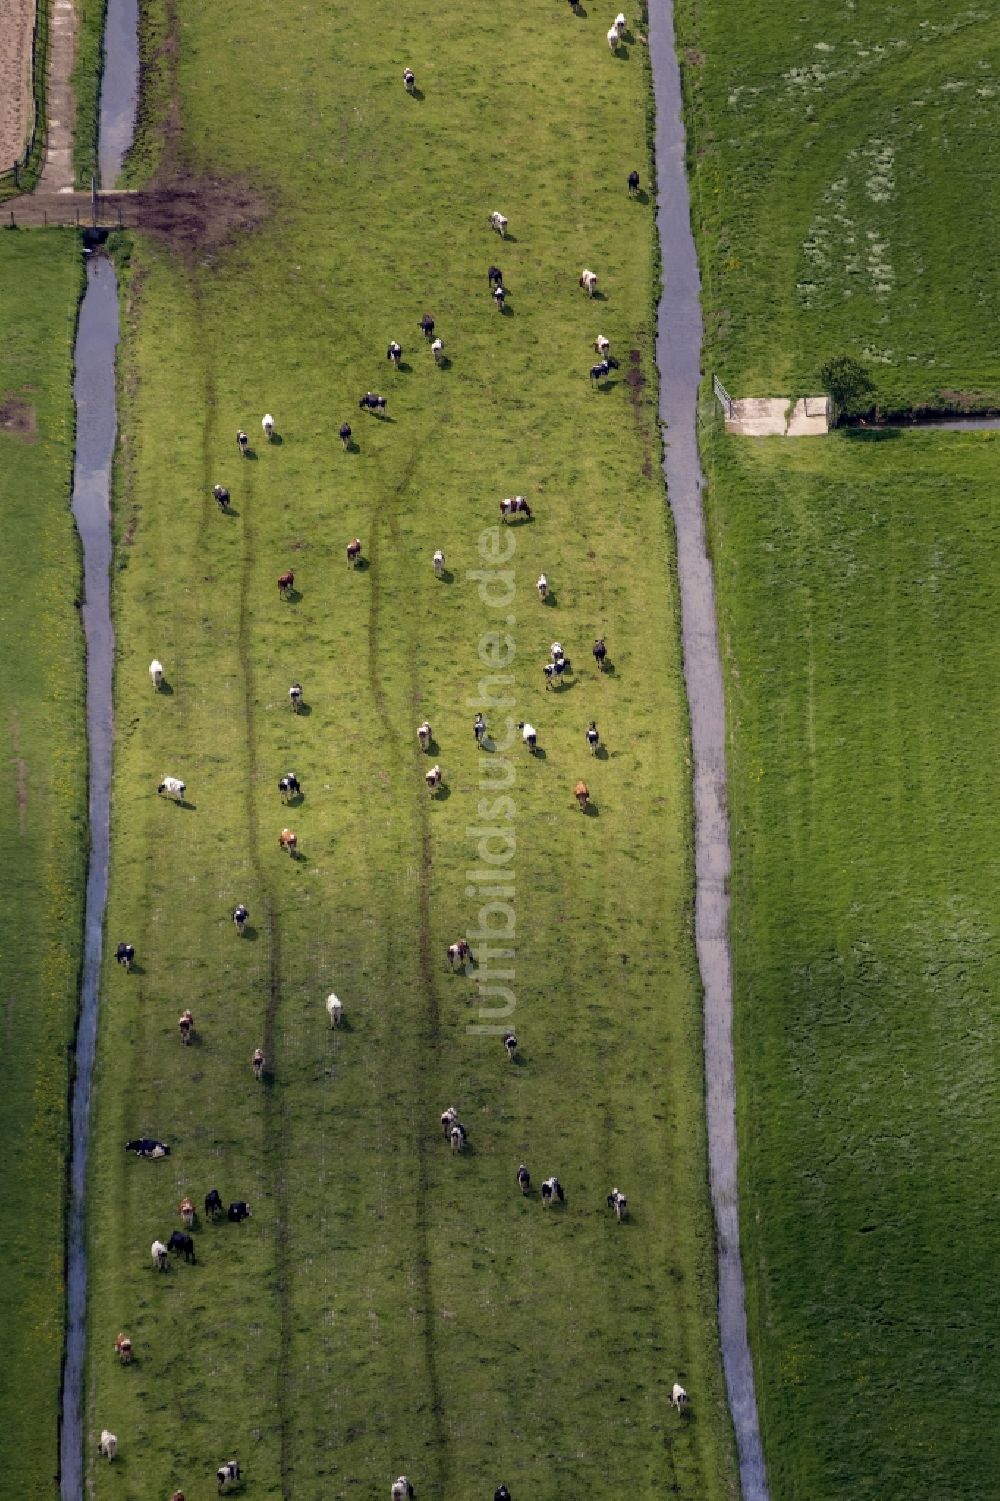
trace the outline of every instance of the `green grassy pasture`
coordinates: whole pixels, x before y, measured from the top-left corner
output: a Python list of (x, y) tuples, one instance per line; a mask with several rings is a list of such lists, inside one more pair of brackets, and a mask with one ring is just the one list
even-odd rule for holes
[(939, 0), (914, 0), (886, 5), (824, 4), (749, 8), (733, 0), (681, 0), (677, 9), (686, 98), (694, 212), (711, 252), (703, 260), (708, 368), (717, 369), (734, 395), (787, 394), (816, 390), (819, 369), (828, 357), (847, 351), (867, 362), (885, 407), (1000, 404), (1000, 359), (994, 334), (1000, 310), (996, 228), (1000, 213), (1000, 148), (995, 124), (1000, 85), (1000, 11), (995, 1), (956, 7)]
[[(652, 229), (649, 204), (628, 202), (624, 178), (635, 163), (648, 181), (645, 56), (636, 45), (612, 60), (598, 18), (500, 0), (486, 9), (413, 2), (359, 26), (349, 6), (208, 8), (179, 0), (175, 48), (163, 12), (149, 15), (149, 101), (180, 101), (176, 167), (193, 176), (243, 178), (274, 210), (224, 254), (206, 244), (190, 257), (138, 240), (127, 271), (123, 475), (117, 509), (117, 760), (108, 938), (137, 944), (136, 972), (106, 972), (93, 1159), (88, 1446), (109, 1425), (121, 1441), (117, 1464), (92, 1469), (96, 1497), (202, 1493), (223, 1458), (240, 1457), (251, 1496), (381, 1494), (403, 1469), (428, 1496), (487, 1495), (505, 1477), (515, 1493), (735, 1495), (734, 1466), (715, 1335), (714, 1245), (705, 1181), (699, 990), (692, 942), (689, 771), (672, 549), (659, 477), (651, 347)], [(212, 1188), (253, 1204), (248, 1224), (197, 1225), (198, 1264), (153, 1273), (148, 1246), (178, 1224), (177, 1200)], [(515, 1003), (446, 968), (446, 944), (478, 926), (482, 886), (514, 888), (490, 970)], [(506, 719), (534, 721), (545, 755), (477, 752), (470, 726), (488, 675), (500, 674), (486, 717), (501, 741)], [(550, 1214), (516, 1190), (520, 1159), (538, 1182), (558, 1172), (569, 1202)], [(447, 792), (430, 800), (414, 730), (430, 717)], [(596, 333), (611, 337), (623, 371), (606, 393), (589, 389)], [(547, 693), (540, 667), (557, 637), (575, 664), (571, 687)], [(471, 1132), (471, 1151), (453, 1160), (436, 1120), (454, 1102)], [(158, 1164), (125, 1157), (125, 1138), (162, 1135), (174, 1152)], [(416, 325), (425, 308), (435, 315), (451, 363), (438, 371)], [(498, 499), (528, 494), (536, 519), (500, 532)], [(165, 166), (152, 106), (133, 163)], [(485, 273), (495, 259), (510, 286), (510, 312), (497, 315)], [(190, 808), (175, 807), (154, 792), (164, 772), (185, 778)], [(276, 781), (289, 768), (304, 782), (302, 806), (283, 808)], [(631, 1221), (619, 1228), (604, 1205), (613, 1183), (630, 1195)], [(584, 263), (598, 270), (605, 299), (589, 303), (576, 284)], [(357, 411), (366, 387), (389, 395), (388, 421)], [(138, 1360), (120, 1370), (111, 1349), (119, 1328), (133, 1336)], [(347, 1026), (332, 1033), (322, 1005), (331, 988), (343, 998)], [(154, 653), (165, 663), (170, 691), (154, 697), (145, 672)], [(228, 917), (237, 899), (250, 906), (252, 932), (240, 941)], [(604, 632), (615, 670), (599, 677), (589, 647)], [(200, 1041), (182, 1049), (175, 1019), (190, 1005)], [(523, 1059), (509, 1065), (496, 1030), (515, 1025)], [(592, 760), (583, 733), (596, 717), (609, 755)], [(668, 1406), (678, 1376), (693, 1398), (683, 1421)], [(571, 788), (587, 778), (596, 810), (581, 817)], [(280, 602), (274, 580), (291, 565), (298, 597)], [(383, 355), (391, 336), (404, 344), (404, 368), (394, 374)], [(299, 833), (298, 861), (277, 849), (283, 824)], [(367, 566), (348, 571), (343, 548), (357, 534)], [(219, 515), (209, 488), (228, 484), (235, 515)], [(260, 442), (262, 411), (274, 412), (281, 445)], [(486, 228), (494, 206), (510, 216), (505, 244)], [(301, 680), (309, 713), (291, 715), (286, 690)], [(248, 1066), (256, 1044), (269, 1056), (263, 1086)], [(233, 435), (248, 428), (256, 457), (239, 460)], [(542, 607), (533, 586), (544, 568), (556, 599)], [(335, 434), (346, 417), (358, 449), (345, 455)], [(422, 97), (407, 98), (400, 75), (413, 65)], [(430, 555), (441, 546), (450, 578), (435, 580)]]
[(761, 1414), (775, 1500), (990, 1496), (1000, 1462), (995, 1411), (1000, 1369), (993, 1332), (998, 1259), (991, 1223), (1000, 1174), (996, 1152), (997, 822), (998, 537), (995, 510), (996, 436), (908, 435), (714, 444), (713, 536), (729, 682), (734, 852), (733, 937), (737, 1003), (744, 1249)]
[(81, 948), (85, 839), (86, 769), (81, 633), (73, 601), (79, 587), (78, 549), (69, 506), (73, 436), (71, 352), (81, 280), (79, 241), (72, 233), (0, 234), (0, 515), (5, 543), (0, 551), (0, 742), (4, 767), (0, 783), (0, 1022), (5, 1076), (0, 1098), (0, 1137), (4, 1160), (0, 1226), (5, 1291), (0, 1310), (0, 1464), (7, 1493), (21, 1497), (50, 1496), (55, 1466), (63, 1329), (63, 1221), (67, 1132), (68, 1052), (76, 1020), (76, 990)]

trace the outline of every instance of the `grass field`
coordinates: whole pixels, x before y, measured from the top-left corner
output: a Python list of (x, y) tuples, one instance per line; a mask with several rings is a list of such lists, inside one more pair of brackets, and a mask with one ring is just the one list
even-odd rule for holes
[(1000, 75), (1000, 13), (995, 0), (955, 7), (938, 0), (908, 0), (907, 5), (798, 5), (792, 15), (777, 7), (748, 10), (733, 0), (680, 0), (677, 10), (684, 71), (694, 211), (709, 252), (703, 259), (707, 368), (717, 370), (734, 395), (793, 394), (816, 389), (819, 369), (830, 356), (848, 352), (865, 361), (876, 381), (883, 407), (1000, 405), (1000, 355), (994, 333), (1000, 312), (1000, 277), (994, 246), (1000, 211), (1000, 150), (995, 124)]
[(74, 598), (79, 587), (79, 559), (69, 504), (73, 438), (70, 354), (82, 277), (76, 237), (53, 230), (43, 234), (0, 234), (0, 513), (5, 544), (0, 554), (0, 734), (4, 771), (0, 784), (0, 1032), (6, 1076), (0, 1098), (0, 1140), (4, 1148), (4, 1190), (0, 1204), (0, 1239), (4, 1256), (4, 1295), (0, 1317), (0, 1464), (7, 1493), (21, 1497), (49, 1496), (55, 1467), (63, 1324), (63, 1222), (69, 1048), (75, 1024), (83, 897), (86, 779), (82, 685), (82, 643)]
[[(649, 204), (628, 202), (624, 178), (636, 163), (648, 181), (646, 57), (637, 44), (612, 60), (598, 18), (499, 0), (483, 12), (417, 1), (359, 28), (345, 4), (275, 10), (252, 0), (236, 14), (180, 2), (149, 14), (147, 119), (133, 168), (216, 182), (205, 203), (259, 198), (256, 228), (222, 250), (218, 233), (134, 245), (127, 270), (122, 477), (117, 506), (117, 751), (108, 947), (127, 937), (139, 951), (131, 976), (107, 966), (93, 1160), (88, 1448), (105, 1425), (119, 1434), (120, 1459), (91, 1473), (96, 1497), (202, 1494), (222, 1459), (240, 1458), (248, 1496), (382, 1494), (403, 1469), (425, 1496), (487, 1495), (504, 1478), (515, 1494), (736, 1495), (732, 1448), (716, 1345), (713, 1235), (706, 1193), (698, 984), (691, 935), (689, 770), (671, 541), (665, 520), (651, 366), (652, 229)], [(247, 1224), (197, 1225), (198, 1264), (153, 1273), (148, 1245), (178, 1224), (177, 1200), (213, 1187), (254, 1207)], [(448, 973), (446, 944), (482, 925), (483, 892), (498, 887), (495, 953), (473, 978)], [(479, 706), (503, 746), (508, 719), (536, 723), (544, 756), (476, 750), (470, 725)], [(565, 1183), (566, 1207), (548, 1213), (514, 1183), (518, 1161)], [(591, 340), (610, 336), (623, 368), (608, 391), (590, 390)], [(429, 799), (414, 730), (428, 716), (446, 793)], [(541, 666), (557, 637), (575, 664), (571, 686), (546, 693)], [(454, 1102), (470, 1130), (471, 1151), (453, 1160), (436, 1120)], [(170, 1159), (144, 1163), (122, 1153), (125, 1138), (149, 1132), (172, 1143)], [(532, 523), (497, 530), (498, 498), (521, 491), (536, 509)], [(430, 309), (450, 362), (437, 370), (416, 326)], [(500, 263), (511, 298), (502, 317), (488, 299), (486, 269)], [(276, 780), (293, 768), (304, 785), (302, 806), (281, 807)], [(617, 1227), (604, 1204), (613, 1183), (630, 1195), (630, 1223)], [(185, 778), (188, 808), (156, 798), (164, 772)], [(111, 1351), (118, 1329), (129, 1331), (139, 1358), (123, 1371)], [(604, 297), (589, 303), (576, 285), (584, 263), (599, 271)], [(322, 1003), (331, 988), (343, 998), (347, 1026), (331, 1032)], [(366, 388), (389, 395), (386, 421), (357, 411)], [(154, 653), (165, 663), (170, 691), (154, 697), (145, 672)], [(250, 906), (251, 933), (239, 940), (228, 917), (237, 899)], [(614, 670), (598, 676), (589, 646), (604, 632)], [(199, 1044), (181, 1048), (175, 1019), (189, 1005)], [(592, 761), (583, 734), (595, 717), (608, 755)], [(497, 1033), (514, 1024), (522, 1060), (510, 1066)], [(678, 1377), (692, 1396), (683, 1421), (668, 1406)], [(583, 818), (571, 795), (583, 774), (596, 808)], [(259, 442), (262, 411), (274, 412), (281, 444)], [(277, 849), (284, 823), (300, 835), (296, 862)], [(494, 206), (510, 217), (506, 243), (486, 228)], [(291, 565), (297, 595), (279, 601), (274, 579)], [(343, 548), (357, 534), (366, 566), (348, 571)], [(292, 716), (286, 690), (298, 678), (309, 712)], [(231, 488), (234, 515), (216, 512), (213, 482)], [(248, 1067), (256, 1044), (269, 1058), (263, 1086)], [(383, 358), (391, 336), (405, 346), (398, 374)], [(236, 426), (250, 430), (254, 459), (238, 459)], [(544, 568), (555, 599), (542, 607), (533, 586)], [(357, 449), (344, 454), (335, 434), (346, 417)], [(445, 549), (449, 578), (433, 578), (431, 552)], [(421, 93), (402, 90), (408, 62)]]
[(745, 1259), (765, 1443), (775, 1501), (797, 1498), (985, 1497), (993, 1493), (1000, 1454), (994, 1417), (1000, 1368), (992, 1332), (998, 1259), (990, 1226), (1000, 1170), (995, 1144), (998, 1104), (995, 1070), (997, 807), (998, 543), (995, 509), (996, 436), (904, 435), (790, 442), (718, 442), (711, 446), (714, 544), (729, 675), (735, 874), (733, 916)]

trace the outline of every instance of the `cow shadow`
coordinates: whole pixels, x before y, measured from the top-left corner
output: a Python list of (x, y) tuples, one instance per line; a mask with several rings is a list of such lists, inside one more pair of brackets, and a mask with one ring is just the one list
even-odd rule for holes
[(194, 811), (197, 809), (197, 805), (192, 802), (185, 799), (176, 800), (176, 805), (177, 807), (186, 811)]
[(413, 366), (404, 360), (400, 360), (400, 362), (396, 368), (401, 373), (412, 373)]
[(578, 17), (582, 19), (587, 19), (588, 13), (584, 6), (578, 4), (573, 6), (572, 7), (572, 12)]
[(501, 317), (513, 316), (515, 311), (513, 306), (509, 302), (505, 301), (501, 306), (499, 310)]
[(336, 1027), (328, 1028), (332, 1032), (352, 1032), (355, 1030), (351, 1021), (346, 1015), (342, 1013), (340, 1021)]
[(454, 582), (455, 576), (451, 570), (444, 568), (439, 576), (439, 581), (449, 584)]
[(441, 802), (446, 801), (451, 797), (452, 793), (450, 787), (446, 784), (442, 782), (432, 794), (432, 802)]
[(445, 371), (452, 368), (452, 360), (446, 355), (442, 355), (441, 359), (438, 363), (438, 369)]
[(247, 460), (254, 462), (258, 461), (258, 453), (252, 448), (248, 447), (243, 453), (242, 457)]
[(174, 690), (169, 681), (164, 678), (161, 681), (158, 692), (167, 696), (174, 696)]
[(618, 48), (612, 55), (615, 59), (625, 61), (629, 59), (629, 48), (624, 44), (624, 40), (620, 40)]
[(309, 863), (308, 858), (304, 853), (296, 849), (288, 852), (291, 861), (297, 863)]
[(352, 438), (348, 440), (347, 444), (343, 445), (345, 453), (359, 453), (360, 451), (359, 445)]
[(241, 511), (229, 504), (226, 508), (220, 508), (221, 513), (224, 517), (238, 519)]
[(644, 189), (640, 188), (634, 196), (634, 200), (641, 205), (648, 205), (650, 201), (649, 193)]
[(276, 447), (281, 447), (284, 441), (283, 437), (277, 432), (273, 432), (269, 441), (269, 446)]
[(435, 738), (432, 737), (428, 742), (426, 751), (422, 753), (431, 756), (436, 756), (440, 748), (438, 743)]
[(419, 87), (415, 85), (413, 89), (409, 91), (410, 97), (418, 102), (423, 102), (426, 96), (424, 92)]
[(296, 808), (301, 806), (304, 801), (304, 795), (301, 791), (295, 794), (283, 801), (283, 806), (291, 808)]
[(598, 668), (598, 672), (600, 676), (614, 677), (616, 673), (615, 663), (605, 657), (603, 668)]
[(550, 586), (545, 598), (540, 602), (547, 607), (556, 607), (558, 603), (556, 593)]
[(502, 238), (502, 243), (509, 244), (515, 244), (519, 243), (518, 237), (508, 231)]
[(204, 1044), (204, 1040), (199, 1031), (195, 1028), (191, 1033), (187, 1042), (181, 1044), (186, 1048), (201, 1048)]
[(609, 759), (609, 750), (603, 745), (599, 745), (596, 750), (594, 757), (595, 760), (606, 761)]
[(608, 300), (606, 294), (599, 289), (595, 289), (591, 296), (590, 300), (603, 302)]
[(362, 556), (353, 562), (353, 570), (356, 572), (365, 572), (369, 570), (371, 566), (370, 560)]
[(133, 960), (128, 973), (140, 975), (144, 975), (146, 971), (145, 967)]
[(396, 421), (394, 418), (384, 411), (373, 411), (370, 409), (366, 409), (371, 417), (380, 422), (392, 424)]
[(283, 593), (282, 597), (284, 602), (293, 605), (299, 604), (303, 596), (302, 592), (293, 587)]
[(606, 394), (614, 389), (616, 383), (610, 377), (597, 381), (591, 381), (592, 389), (601, 395)]
[(242, 935), (240, 935), (242, 941), (246, 941), (252, 943), (257, 943), (259, 935), (258, 930), (255, 926), (248, 923), (244, 928)]
[(547, 758), (547, 754), (544, 748), (540, 746), (537, 746), (532, 754), (532, 759), (541, 761), (545, 761)]
[(298, 707), (294, 712), (296, 718), (303, 717), (307, 718), (311, 716), (312, 710), (311, 705), (301, 700)]
[(589, 801), (582, 809), (584, 816), (591, 817), (600, 817), (599, 808), (593, 801)]

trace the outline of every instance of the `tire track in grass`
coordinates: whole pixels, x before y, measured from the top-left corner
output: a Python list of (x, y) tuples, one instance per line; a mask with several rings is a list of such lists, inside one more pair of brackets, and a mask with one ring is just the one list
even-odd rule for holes
[[(438, 1494), (448, 1494), (450, 1475), (449, 1451), (444, 1419), (441, 1378), (438, 1366), (434, 1314), (435, 1301), (429, 1242), (427, 1203), (429, 1196), (428, 1166), (431, 1108), (426, 1091), (427, 1070), (420, 1070), (418, 1086), (419, 1118), (415, 1134), (418, 1171), (414, 1223), (417, 1240), (416, 1267), (422, 1305), (422, 1331), (431, 1413), (431, 1441), (438, 1465), (435, 1488)], [(370, 514), (369, 575), (371, 582), (368, 641), (368, 683), (384, 733), (396, 757), (404, 755), (390, 718), (378, 668), (381, 611), (379, 561), (379, 522), (387, 516), (390, 539), (395, 546), (400, 540), (398, 506), (409, 488), (422, 448), (413, 447), (397, 484), (391, 490), (392, 501), (388, 511), (373, 508)], [(433, 975), (430, 932), (430, 886), (432, 866), (430, 816), (421, 773), (415, 789), (421, 854), (418, 896), (418, 948), (420, 983), (426, 1006), (429, 1046), (435, 1051), (439, 1040), (440, 1010)], [(442, 422), (427, 436), (424, 446), (434, 439)], [(408, 649), (408, 661), (415, 661), (414, 651)]]
[[(243, 492), (243, 554), (240, 581), (238, 651), (243, 686), (248, 794), (243, 800), (246, 813), (249, 860), (264, 915), (268, 957), (268, 999), (265, 1007), (263, 1049), (269, 1061), (275, 1058), (276, 1025), (282, 998), (280, 929), (271, 890), (261, 860), (255, 795), (258, 764), (254, 713), (255, 683), (250, 640), (250, 590), (255, 561), (254, 491), (252, 465), (247, 464)], [(272, 1083), (264, 1092), (264, 1148), (269, 1167), (274, 1208), (273, 1235), (279, 1321), (279, 1354), (275, 1378), (279, 1428), (279, 1467), (282, 1498), (289, 1501), (292, 1495), (293, 1452), (288, 1402), (292, 1372), (291, 1350), (292, 1334), (291, 1242), (287, 1180), (282, 1165), (288, 1158), (288, 1125), (285, 1109)]]

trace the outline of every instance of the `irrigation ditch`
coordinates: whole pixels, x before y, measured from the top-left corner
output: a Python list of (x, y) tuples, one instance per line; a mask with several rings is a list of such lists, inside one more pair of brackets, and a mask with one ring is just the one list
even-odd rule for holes
[[(116, 351), (119, 338), (118, 284), (113, 265), (98, 249), (90, 253), (85, 293), (80, 308), (75, 349), (76, 446), (73, 482), (72, 508), (83, 551), (88, 757), (89, 845), (84, 926), (84, 947), (72, 1101), (66, 1258), (66, 1333), (60, 1415), (59, 1476), (61, 1501), (81, 1501), (83, 1494), (84, 1376), (86, 1349), (87, 1266), (86, 1261), (86, 1183), (89, 1153), (91, 1093), (99, 1008), (104, 916), (108, 886), (113, 719), (112, 683), (114, 636), (110, 607), (111, 526), (110, 505), (112, 466), (117, 432)], [(99, 121), (101, 177), (110, 183), (117, 177), (132, 138), (138, 83), (137, 0), (108, 0), (107, 45)]]
[(735, 1115), (735, 1076), (732, 1030), (732, 969), (728, 927), (730, 858), (725, 747), (725, 711), (712, 570), (706, 548), (696, 421), (701, 374), (702, 325), (698, 263), (691, 224), (679, 64), (676, 55), (672, 0), (663, 0), (649, 7), (649, 41), (656, 109), (657, 220), (664, 278), (657, 320), (656, 356), (660, 379), (660, 419), (664, 429), (664, 473), (677, 539), (684, 672), (690, 713), (694, 777), (696, 893), (695, 936), (704, 995), (704, 1048), (710, 1184), (717, 1238), (720, 1342), (730, 1408), (735, 1429), (743, 1501), (769, 1501), (747, 1328), (739, 1230), (738, 1157)]

